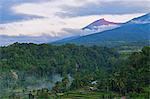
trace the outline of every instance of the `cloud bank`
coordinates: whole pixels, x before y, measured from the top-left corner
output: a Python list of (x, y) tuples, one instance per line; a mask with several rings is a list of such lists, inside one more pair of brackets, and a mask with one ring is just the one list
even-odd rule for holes
[(39, 37), (47, 35), (49, 35), (48, 37), (55, 39), (62, 38), (78, 34), (80, 33), (73, 32), (67, 30), (77, 30), (77, 31), (93, 21), (98, 20), (96, 19), (104, 18), (109, 21), (120, 22), (125, 22), (135, 17), (137, 17), (149, 12), (150, 7), (147, 5), (150, 5), (150, 1), (148, 0), (95, 0), (12, 0), (14, 1), (7, 0), (3, 0), (1, 1), (0, 2), (0, 11), (1, 9), (0, 18), (0, 35), (5, 35), (13, 38), (17, 36), (24, 35), (24, 36), (33, 38), (34, 37)]

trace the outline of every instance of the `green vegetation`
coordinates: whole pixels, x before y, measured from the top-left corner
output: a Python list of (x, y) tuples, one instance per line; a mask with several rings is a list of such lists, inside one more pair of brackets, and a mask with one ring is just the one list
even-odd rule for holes
[[(31, 97), (31, 99), (35, 97), (38, 99), (64, 98), (64, 99), (68, 98), (83, 99), (87, 99), (92, 97), (93, 99), (102, 98), (106, 98), (110, 99), (116, 97), (120, 97), (124, 96), (135, 99), (148, 99), (149, 93), (149, 77), (150, 73), (149, 69), (150, 63), (150, 47), (148, 46), (143, 47), (141, 51), (133, 52), (129, 54), (121, 55), (112, 49), (104, 47), (92, 46), (88, 47), (82, 46), (77, 46), (72, 44), (68, 44), (60, 46), (57, 46), (45, 44), (36, 45), (36, 44), (19, 43), (15, 43), (15, 44), (8, 46), (0, 48), (0, 70), (1, 74), (0, 77), (0, 92), (1, 98), (6, 97), (19, 97)], [(53, 79), (52, 75), (56, 75)], [(58, 79), (53, 83), (54, 79)], [(60, 76), (55, 77), (59, 74)]]

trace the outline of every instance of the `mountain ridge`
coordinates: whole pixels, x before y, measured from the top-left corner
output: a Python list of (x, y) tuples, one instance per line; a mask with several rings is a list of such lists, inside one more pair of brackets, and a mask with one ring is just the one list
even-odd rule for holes
[[(67, 43), (76, 43), (80, 44), (95, 43), (93, 44), (100, 42), (115, 41), (119, 42), (122, 41), (126, 42), (143, 41), (149, 41), (150, 39), (150, 28), (149, 30), (150, 23), (145, 23), (139, 24), (141, 23), (136, 23), (132, 22), (132, 20), (136, 21), (136, 19), (139, 20), (144, 20), (143, 17), (148, 15), (146, 13), (146, 15), (138, 17), (139, 18), (135, 18), (125, 23), (121, 26), (113, 29), (100, 32), (98, 32), (96, 33), (83, 36), (81, 36), (81, 37), (66, 41), (67, 42), (61, 42), (62, 44)], [(150, 17), (146, 17), (145, 21), (150, 19), (146, 19)], [(54, 43), (57, 44), (57, 41)], [(132, 24), (130, 23), (131, 21), (132, 23)]]
[(103, 18), (98, 20), (97, 20), (91, 23), (83, 28), (81, 29), (83, 30), (88, 29), (92, 30), (95, 26), (95, 29), (97, 29), (96, 26), (109, 25), (120, 25), (122, 23), (118, 23), (107, 21)]

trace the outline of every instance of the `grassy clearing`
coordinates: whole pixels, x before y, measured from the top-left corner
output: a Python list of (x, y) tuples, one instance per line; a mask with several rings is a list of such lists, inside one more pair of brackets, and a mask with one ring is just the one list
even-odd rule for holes
[[(81, 89), (78, 90), (70, 91), (66, 93), (64, 93), (58, 96), (60, 99), (121, 99), (122, 96), (117, 93), (111, 92), (106, 93), (106, 92), (89, 91)], [(141, 94), (136, 93), (132, 93), (128, 94), (124, 97), (126, 97), (126, 99), (150, 99), (149, 94), (149, 92), (145, 92), (147, 93), (139, 93)]]

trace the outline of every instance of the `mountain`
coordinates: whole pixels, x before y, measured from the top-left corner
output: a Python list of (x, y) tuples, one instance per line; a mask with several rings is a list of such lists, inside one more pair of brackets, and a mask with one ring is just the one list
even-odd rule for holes
[[(105, 31), (92, 34), (84, 36), (74, 39), (70, 40), (71, 41), (63, 42), (64, 43), (69, 43), (86, 44), (97, 44), (107, 42), (132, 42), (139, 41), (137, 42), (145, 41), (149, 41), (150, 39), (150, 32), (149, 25), (150, 27), (150, 22), (146, 21), (149, 20), (149, 14), (146, 14), (146, 15), (136, 18), (135, 18), (131, 20), (119, 27), (111, 30), (107, 30)], [(139, 23), (136, 22), (138, 21)]]
[[(58, 44), (65, 43), (63, 42), (68, 42), (72, 40), (77, 39), (81, 37), (80, 35), (76, 35), (78, 36), (73, 36), (61, 39), (61, 40), (56, 41), (57, 45)], [(54, 44), (55, 42), (55, 41), (53, 42)]]
[(85, 44), (96, 44), (106, 42), (128, 42), (141, 41), (145, 41), (150, 40), (150, 33), (149, 26), (150, 24), (132, 24), (130, 25), (125, 25), (121, 27), (111, 30), (109, 30), (102, 32), (97, 33), (85, 36), (79, 37), (80, 38), (70, 40), (66, 42), (61, 42), (64, 43), (70, 43)]
[(58, 41), (55, 42), (58, 43), (68, 42), (74, 39), (76, 39), (86, 35), (92, 34), (97, 32), (101, 32), (107, 30), (113, 29), (118, 27), (122, 25), (121, 23), (110, 22), (105, 20), (104, 18), (97, 20), (86, 26), (87, 27), (82, 28), (80, 32), (81, 32), (80, 35), (68, 37)]
[(83, 28), (82, 29), (82, 30), (95, 31), (99, 32), (102, 31), (112, 29), (120, 26), (122, 24), (120, 23), (111, 22), (107, 21), (103, 18), (104, 19), (100, 19), (95, 21), (88, 25)]
[(143, 24), (150, 23), (150, 13), (146, 14), (140, 17), (135, 18), (125, 23), (128, 24)]

